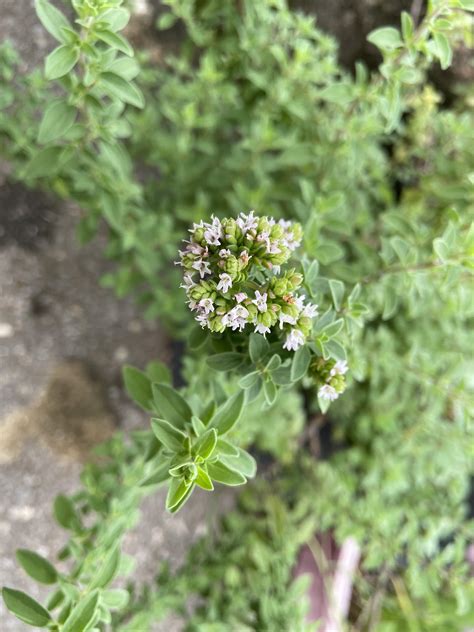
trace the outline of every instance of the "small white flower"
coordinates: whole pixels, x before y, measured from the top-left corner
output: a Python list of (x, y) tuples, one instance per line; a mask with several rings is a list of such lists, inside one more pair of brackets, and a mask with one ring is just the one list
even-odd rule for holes
[(221, 244), (220, 240), (222, 237), (222, 233), (223, 231), (221, 222), (218, 218), (212, 217), (212, 224), (205, 224), (204, 238), (209, 245), (216, 246)]
[(218, 254), (220, 258), (224, 259), (229, 257), (230, 255), (231, 257), (231, 251), (228, 249), (221, 249)]
[(301, 316), (309, 318), (313, 318), (317, 316), (319, 312), (318, 311), (318, 306), (314, 304), (308, 303), (303, 307), (301, 314)]
[(261, 334), (265, 336), (267, 334), (265, 333), (270, 333), (270, 328), (266, 326), (262, 323), (257, 323), (255, 326), (255, 332)]
[(272, 242), (268, 239), (266, 243), (267, 247), (267, 253), (270, 254), (277, 254), (281, 253), (281, 249), (278, 246), (276, 242)]
[(245, 234), (250, 231), (256, 229), (258, 224), (258, 218), (254, 217), (254, 211), (252, 211), (247, 215), (241, 212), (236, 221), (237, 224), (243, 233)]
[(279, 318), (279, 322), (280, 328), (283, 328), (283, 325), (286, 323), (291, 325), (295, 325), (297, 321), (295, 320), (297, 319), (288, 314), (281, 312), (280, 313)]
[(214, 311), (214, 306), (213, 302), (211, 298), (204, 298), (199, 301), (198, 306), (202, 311), (206, 315)]
[(192, 233), (196, 231), (198, 229), (205, 227), (206, 224), (205, 224), (203, 220), (202, 220), (198, 223), (200, 224), (194, 223), (193, 224), (193, 228), (189, 229), (189, 231), (188, 232)]
[(195, 320), (200, 323), (201, 327), (204, 328), (209, 325), (209, 317), (207, 314), (201, 313), (196, 316)]
[(299, 310), (301, 311), (304, 307), (304, 303), (305, 295), (301, 295), (299, 296), (294, 296), (294, 303), (298, 309)]
[(283, 238), (282, 237), (281, 243), (285, 246), (290, 250), (293, 251), (297, 249), (300, 245), (301, 244), (301, 240), (296, 240), (294, 239), (292, 234), (290, 234)]
[(255, 292), (255, 300), (252, 300), (252, 304), (256, 305), (258, 310), (263, 313), (267, 311), (267, 293), (265, 293), (261, 294), (257, 289)]
[(292, 222), (284, 220), (279, 220), (278, 224), (284, 229), (285, 233), (281, 239), (281, 243), (285, 246), (292, 251), (299, 247), (301, 240), (296, 240), (293, 235), (292, 226)]
[(244, 300), (248, 298), (246, 294), (243, 292), (239, 292), (234, 295), (235, 300), (239, 303), (243, 302)]
[(230, 275), (226, 273), (220, 273), (219, 276), (220, 280), (216, 288), (216, 289), (225, 293), (232, 287), (232, 279)]
[(338, 360), (330, 372), (330, 376), (332, 377), (336, 375), (344, 375), (346, 374), (348, 370), (348, 366), (346, 361), (342, 360)]
[(208, 262), (201, 260), (203, 259), (198, 259), (192, 264), (192, 268), (198, 271), (199, 273), (201, 278), (202, 278), (207, 274), (211, 274), (211, 270)]
[(191, 289), (197, 285), (195, 284), (193, 280), (191, 275), (189, 273), (185, 273), (183, 277), (183, 282), (179, 287), (184, 289), (187, 291)]
[(248, 262), (251, 257), (249, 255), (247, 250), (243, 250), (240, 254), (239, 257), (243, 263), (248, 263)]
[(187, 245), (185, 249), (185, 252), (201, 256), (207, 251), (207, 247), (206, 249), (204, 248), (199, 244), (192, 242)]
[(322, 398), (322, 399), (326, 399), (330, 401), (333, 401), (337, 399), (339, 395), (335, 389), (335, 388), (328, 384), (324, 384), (326, 385), (321, 386), (318, 391), (318, 396)]
[(297, 349), (305, 343), (305, 339), (304, 335), (301, 331), (293, 328), (287, 336), (285, 341), (282, 347), (287, 350), (292, 350), (296, 351)]
[(237, 305), (231, 310), (222, 318), (222, 322), (225, 326), (229, 327), (233, 330), (239, 329), (241, 331), (243, 330), (248, 321), (247, 321), (249, 314), (248, 310), (242, 305)]

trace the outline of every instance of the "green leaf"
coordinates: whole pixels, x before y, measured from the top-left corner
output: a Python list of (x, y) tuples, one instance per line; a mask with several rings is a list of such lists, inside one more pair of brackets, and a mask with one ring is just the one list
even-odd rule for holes
[(206, 361), (209, 366), (215, 370), (225, 372), (237, 369), (243, 363), (244, 357), (242, 354), (234, 352), (226, 352), (218, 354), (212, 355), (207, 358)]
[(405, 240), (400, 237), (396, 236), (390, 239), (390, 243), (396, 253), (398, 257), (402, 263), (408, 263), (412, 249), (411, 245)]
[(291, 380), (294, 382), (298, 381), (305, 376), (309, 366), (311, 359), (311, 353), (307, 345), (303, 345), (297, 349), (294, 355), (291, 368)]
[(160, 415), (168, 421), (175, 427), (183, 429), (187, 424), (191, 422), (192, 414), (191, 408), (179, 393), (169, 386), (165, 384), (153, 384), (152, 387), (154, 404)]
[(346, 353), (344, 348), (338, 341), (334, 340), (330, 340), (325, 343), (325, 348), (328, 354), (333, 358), (337, 360), (346, 360), (347, 358)]
[(403, 38), (407, 42), (411, 41), (414, 33), (414, 24), (412, 16), (408, 12), (404, 11), (401, 14), (401, 22)]
[(202, 434), (193, 446), (193, 453), (198, 456), (200, 456), (205, 460), (209, 458), (212, 454), (216, 446), (217, 440), (217, 431), (213, 428), (211, 428)]
[(241, 474), (247, 478), (252, 478), (255, 476), (257, 469), (257, 464), (253, 456), (244, 450), (240, 448), (237, 456), (223, 456), (218, 460), (223, 463), (233, 470)]
[(335, 83), (325, 88), (319, 93), (319, 97), (323, 100), (340, 105), (346, 105), (350, 103), (354, 100), (354, 95), (353, 90), (350, 84)]
[(398, 304), (398, 300), (397, 291), (396, 287), (388, 286), (385, 289), (383, 299), (383, 305), (382, 320), (387, 320), (391, 318), (396, 312)]
[(62, 45), (51, 52), (47, 57), (45, 63), (45, 77), (50, 80), (57, 79), (67, 74), (76, 64), (79, 58), (79, 51), (76, 49), (68, 45)]
[(116, 98), (126, 103), (133, 105), (138, 108), (143, 108), (145, 103), (143, 95), (139, 89), (133, 84), (127, 81), (115, 73), (109, 72), (105, 72), (100, 75), (100, 84), (105, 91), (111, 96)]
[(344, 294), (345, 288), (344, 283), (338, 280), (330, 279), (328, 282), (334, 306), (337, 311), (341, 308), (342, 301)]
[(52, 621), (49, 612), (42, 606), (24, 592), (5, 587), (2, 590), (2, 596), (5, 604), (9, 611), (13, 613), (16, 617), (26, 624), (37, 627), (45, 627)]
[(433, 242), (433, 249), (438, 258), (443, 262), (447, 260), (449, 256), (449, 249), (445, 241), (441, 238), (436, 238)]
[(169, 478), (169, 472), (170, 464), (168, 460), (166, 459), (158, 465), (156, 469), (140, 483), (140, 487), (144, 487), (159, 484), (163, 482)]
[(192, 426), (194, 431), (197, 436), (201, 435), (206, 429), (206, 427), (204, 423), (197, 416), (193, 415), (191, 419)]
[(342, 258), (344, 255), (344, 251), (343, 247), (339, 244), (335, 242), (331, 241), (332, 242), (326, 241), (326, 242), (317, 246), (315, 253), (319, 260), (323, 265), (327, 265)]
[(156, 382), (160, 383), (171, 384), (172, 380), (171, 372), (169, 368), (162, 362), (158, 361), (151, 361), (146, 366), (146, 374), (152, 382)]
[(112, 610), (118, 610), (122, 609), (126, 607), (128, 603), (130, 598), (130, 594), (127, 590), (121, 589), (112, 589), (101, 592), (101, 600), (105, 606)]
[(53, 147), (47, 147), (37, 152), (27, 164), (24, 169), (26, 178), (36, 178), (54, 174), (61, 163), (64, 148), (60, 146), (55, 146)]
[(52, 593), (48, 596), (48, 599), (46, 604), (46, 608), (49, 610), (53, 610), (59, 606), (64, 600), (64, 594), (62, 590), (61, 589), (57, 589)]
[(447, 38), (444, 34), (439, 32), (434, 32), (434, 39), (436, 46), (437, 55), (440, 61), (441, 68), (444, 70), (450, 66), (452, 62), (453, 53), (449, 42)]
[(166, 509), (171, 512), (177, 511), (189, 497), (194, 487), (194, 483), (188, 485), (183, 479), (173, 478), (170, 483), (166, 501)]
[(474, 11), (474, 0), (459, 0), (460, 5), (465, 9), (469, 11)]
[(382, 50), (394, 50), (404, 45), (403, 44), (399, 31), (395, 28), (391, 27), (381, 27), (373, 31), (368, 35), (367, 40)]
[(179, 453), (183, 450), (184, 442), (187, 436), (167, 421), (162, 419), (154, 418), (151, 421), (151, 425), (154, 433), (161, 443), (170, 451)]
[(65, 134), (75, 122), (77, 112), (75, 108), (64, 101), (57, 101), (50, 104), (46, 109), (39, 129), (38, 138), (38, 142), (42, 144), (48, 143), (59, 138)]
[(110, 30), (115, 32), (120, 31), (125, 28), (129, 21), (130, 17), (130, 12), (123, 8), (117, 8), (113, 9), (110, 9), (101, 15), (101, 21), (105, 21), (108, 23)]
[(287, 385), (292, 383), (291, 372), (291, 364), (286, 366), (282, 366), (278, 368), (272, 372), (272, 379), (275, 384), (283, 386)]
[(99, 598), (99, 590), (94, 590), (94, 591), (85, 595), (75, 606), (72, 610), (61, 628), (61, 632), (84, 632), (95, 617)]
[(202, 468), (198, 466), (197, 470), (198, 470), (197, 476), (194, 482), (200, 487), (208, 491), (212, 491), (214, 488), (212, 481), (207, 472)]
[(132, 80), (138, 75), (140, 71), (140, 67), (136, 60), (132, 58), (128, 57), (120, 56), (107, 65), (106, 70), (118, 75), (128, 81)]
[(72, 501), (67, 497), (63, 495), (58, 495), (55, 499), (53, 507), (54, 516), (57, 522), (64, 528), (69, 530), (78, 531), (81, 527), (80, 521)]
[(152, 384), (150, 379), (146, 374), (132, 366), (127, 365), (123, 368), (122, 373), (126, 390), (131, 399), (147, 411), (152, 410), (152, 403), (153, 399)]
[(281, 365), (282, 363), (281, 357), (277, 354), (274, 354), (270, 359), (265, 368), (267, 371), (272, 372), (276, 371)]
[(219, 461), (215, 463), (209, 463), (207, 466), (209, 476), (214, 480), (220, 483), (230, 486), (236, 486), (244, 484), (247, 482), (245, 476), (231, 469), (223, 463)]
[(313, 256), (318, 244), (319, 233), (320, 229), (318, 218), (316, 214), (312, 214), (307, 222), (303, 233), (304, 237), (305, 250), (312, 256)]
[(223, 455), (230, 456), (238, 456), (239, 452), (239, 448), (238, 448), (231, 443), (221, 438), (218, 438), (216, 448), (218, 453)]
[(224, 435), (236, 424), (241, 414), (244, 402), (244, 391), (241, 390), (229, 399), (217, 410), (210, 423), (210, 428), (216, 428), (219, 435)]
[(178, 18), (174, 13), (170, 12), (166, 12), (160, 16), (157, 22), (157, 28), (160, 30), (165, 30), (171, 28), (176, 22)]
[(50, 562), (35, 552), (24, 549), (18, 549), (16, 552), (17, 559), (20, 565), (30, 577), (43, 584), (53, 584), (58, 580), (57, 572)]
[(245, 390), (245, 400), (247, 404), (252, 402), (256, 400), (260, 394), (263, 382), (262, 378), (259, 376), (257, 380), (250, 388)]
[(239, 386), (243, 389), (247, 389), (252, 387), (258, 379), (260, 374), (259, 371), (254, 371), (250, 373), (249, 373), (243, 377), (239, 380)]
[(274, 404), (276, 400), (277, 394), (277, 389), (275, 384), (272, 380), (268, 380), (263, 383), (264, 396), (269, 406)]
[(100, 565), (98, 566), (98, 570), (89, 585), (89, 590), (106, 587), (114, 578), (117, 572), (119, 567), (121, 554), (119, 546), (117, 545), (111, 549), (104, 555), (102, 553), (100, 560)]
[(197, 325), (192, 328), (188, 340), (189, 348), (192, 350), (196, 350), (200, 348), (204, 345), (208, 338), (208, 330), (203, 328), (199, 325)]
[(263, 335), (256, 333), (251, 333), (249, 341), (249, 354), (252, 362), (255, 364), (263, 359), (268, 351), (269, 345), (267, 341)]
[(312, 261), (305, 272), (304, 278), (306, 286), (307, 286), (313, 296), (313, 287), (318, 278), (319, 272), (319, 263), (316, 261)]
[(323, 414), (325, 414), (329, 408), (331, 403), (329, 399), (325, 398), (323, 398), (318, 395), (318, 404), (320, 409)]
[(71, 25), (62, 12), (55, 7), (47, 0), (35, 0), (35, 6), (36, 14), (46, 30), (57, 40), (64, 43), (67, 42), (67, 38), (65, 34), (62, 30), (62, 28), (71, 28)]
[(114, 49), (119, 50), (130, 57), (134, 57), (134, 53), (133, 49), (124, 37), (119, 34), (109, 30), (99, 30), (95, 32), (95, 33), (98, 38), (107, 44)]

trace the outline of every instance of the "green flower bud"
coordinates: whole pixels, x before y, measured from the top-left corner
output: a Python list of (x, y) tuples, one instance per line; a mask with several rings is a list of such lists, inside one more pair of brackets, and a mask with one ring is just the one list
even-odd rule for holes
[(239, 271), (239, 261), (236, 257), (232, 255), (225, 260), (225, 271), (231, 275), (231, 277), (235, 277)]
[(287, 288), (288, 284), (286, 279), (284, 278), (276, 278), (273, 285), (272, 290), (276, 297), (281, 297), (287, 293)]
[(258, 321), (267, 327), (269, 327), (273, 326), (276, 322), (277, 318), (275, 313), (267, 310), (266, 312), (259, 314)]
[(253, 304), (252, 303), (248, 304), (246, 302), (246, 308), (248, 311), (251, 317), (251, 319), (255, 318), (257, 315), (258, 311), (257, 307)]
[(224, 232), (227, 240), (230, 236), (235, 238), (238, 228), (238, 227), (234, 219), (230, 218), (226, 220), (223, 220), (222, 224)]
[(201, 243), (204, 239), (204, 228), (197, 228), (194, 232), (193, 236), (193, 240), (198, 243)]
[(190, 298), (196, 301), (198, 301), (202, 299), (203, 298), (208, 298), (209, 291), (204, 287), (202, 285), (198, 285), (191, 289), (190, 294)]
[(276, 224), (272, 226), (270, 234), (270, 238), (273, 239), (281, 239), (281, 238), (284, 234), (284, 230), (282, 226), (278, 224)]

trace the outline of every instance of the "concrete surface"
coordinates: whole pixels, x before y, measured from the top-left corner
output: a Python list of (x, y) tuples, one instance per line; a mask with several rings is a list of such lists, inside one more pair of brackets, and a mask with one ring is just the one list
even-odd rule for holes
[[(143, 427), (148, 423), (145, 415), (129, 402), (122, 388), (121, 367), (126, 362), (141, 367), (156, 357), (166, 361), (168, 354), (167, 343), (156, 324), (144, 322), (139, 308), (130, 300), (119, 300), (108, 290), (100, 288), (99, 279), (111, 266), (103, 259), (104, 235), (81, 249), (76, 240), (75, 229), (81, 211), (72, 205), (61, 203), (42, 193), (28, 190), (7, 180), (8, 169), (3, 163), (0, 167), (0, 584), (20, 588), (40, 600), (48, 592), (26, 576), (16, 563), (14, 553), (17, 548), (29, 548), (53, 560), (68, 536), (52, 519), (52, 502), (57, 494), (72, 492), (80, 486), (79, 474), (90, 447), (116, 430)], [(138, 562), (133, 578), (140, 584), (152, 580), (160, 561), (168, 560), (173, 568), (181, 562), (190, 543), (206, 530), (206, 515), (226, 506), (229, 496), (196, 494), (177, 517), (164, 512), (165, 490), (145, 500), (140, 525), (127, 537), (126, 549)], [(36, 19), (33, 0), (1, 0), (0, 41), (9, 38), (25, 60), (24, 71), (30, 70), (43, 60), (54, 43)], [(7, 614), (0, 599), (0, 632), (19, 632), (30, 628)], [(177, 619), (156, 626), (157, 631), (177, 632), (181, 627)]]
[[(100, 288), (97, 280), (109, 267), (102, 254), (104, 236), (82, 248), (77, 243), (74, 230), (80, 211), (71, 205), (59, 205), (43, 194), (4, 183), (0, 188), (0, 400), (0, 584), (23, 589), (39, 599), (46, 594), (20, 570), (14, 559), (14, 550), (24, 546), (52, 559), (65, 541), (66, 533), (56, 526), (51, 514), (52, 501), (58, 493), (67, 493), (78, 489), (81, 464), (92, 445), (110, 435), (116, 428), (127, 429), (145, 426), (148, 422), (145, 415), (129, 402), (122, 389), (121, 366), (125, 361), (140, 367), (153, 358), (167, 359), (167, 344), (157, 326), (143, 321), (139, 309), (129, 300), (119, 300), (108, 290)], [(160, 561), (167, 560), (174, 566), (180, 563), (190, 542), (206, 530), (206, 513), (215, 514), (217, 507), (229, 499), (197, 493), (177, 517), (164, 513), (164, 490), (145, 500), (141, 523), (127, 539), (127, 551), (133, 554), (138, 563), (134, 577), (139, 583), (151, 580)], [(0, 631), (21, 632), (26, 626), (6, 614), (0, 601)], [(168, 621), (160, 630), (179, 630), (179, 626)]]

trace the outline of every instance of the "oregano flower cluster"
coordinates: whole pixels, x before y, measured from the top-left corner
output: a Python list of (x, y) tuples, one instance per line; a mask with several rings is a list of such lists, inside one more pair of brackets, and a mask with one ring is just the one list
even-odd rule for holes
[(348, 366), (346, 361), (333, 359), (325, 360), (320, 357), (314, 358), (310, 366), (310, 374), (313, 376), (318, 387), (318, 397), (330, 401), (336, 400), (344, 391), (346, 387), (345, 376), (348, 370)]
[(282, 270), (301, 241), (302, 229), (298, 223), (282, 220), (276, 221), (272, 218), (255, 216), (253, 211), (248, 214), (241, 213), (237, 219), (231, 218), (219, 219), (213, 216), (210, 222), (194, 223), (178, 264), (184, 268), (183, 287), (187, 292), (189, 306), (201, 326), (219, 334), (228, 328), (242, 332), (247, 328), (265, 336), (271, 332), (277, 331), (284, 339), (282, 348), (294, 351), (304, 344), (311, 331), (312, 320), (318, 313), (317, 306), (305, 301), (305, 295), (297, 293), (303, 282), (303, 276), (294, 269)]

